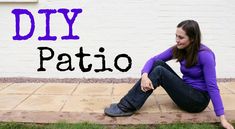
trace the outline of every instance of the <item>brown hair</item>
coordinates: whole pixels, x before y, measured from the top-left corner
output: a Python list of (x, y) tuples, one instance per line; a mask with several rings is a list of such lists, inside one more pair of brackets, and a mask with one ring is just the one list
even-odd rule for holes
[(177, 25), (177, 28), (182, 28), (186, 33), (186, 34), (191, 42), (187, 48), (183, 49), (178, 49), (176, 45), (174, 46), (173, 47), (173, 58), (177, 59), (177, 63), (179, 61), (182, 61), (184, 58), (186, 61), (186, 67), (190, 67), (196, 64), (198, 60), (197, 59), (198, 56), (197, 55), (200, 48), (201, 40), (201, 34), (199, 26), (197, 22), (193, 20), (187, 20), (183, 21)]

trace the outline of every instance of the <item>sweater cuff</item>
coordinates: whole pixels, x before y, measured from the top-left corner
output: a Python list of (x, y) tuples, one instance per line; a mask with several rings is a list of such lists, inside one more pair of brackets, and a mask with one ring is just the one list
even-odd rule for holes
[(224, 110), (222, 109), (220, 110), (215, 110), (216, 116), (219, 116), (224, 115)]
[(148, 73), (149, 75), (149, 71), (148, 71), (144, 69), (142, 70), (141, 71), (141, 75), (144, 73)]

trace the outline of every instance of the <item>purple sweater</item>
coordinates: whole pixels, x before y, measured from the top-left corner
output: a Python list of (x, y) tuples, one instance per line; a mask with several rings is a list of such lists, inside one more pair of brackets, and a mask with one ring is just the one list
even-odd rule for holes
[[(213, 104), (214, 109), (216, 116), (219, 116), (224, 114), (224, 109), (219, 89), (218, 88), (216, 79), (216, 75), (215, 64), (216, 66), (215, 60), (215, 56), (213, 52), (206, 46), (202, 44), (198, 53), (198, 62), (196, 65), (189, 68), (186, 68), (185, 64), (185, 60), (180, 61), (180, 69), (183, 75), (182, 80), (186, 83), (192, 86), (193, 88), (205, 91), (208, 91), (210, 97)], [(149, 59), (144, 66), (141, 72), (142, 74), (145, 73), (149, 73), (152, 67), (154, 62), (158, 60), (161, 60), (165, 62), (171, 60), (173, 57), (172, 47), (163, 52)]]

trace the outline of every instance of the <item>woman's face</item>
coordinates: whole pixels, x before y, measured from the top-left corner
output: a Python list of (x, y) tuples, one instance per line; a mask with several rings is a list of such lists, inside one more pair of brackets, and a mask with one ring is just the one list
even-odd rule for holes
[(176, 38), (177, 48), (179, 49), (183, 49), (187, 47), (187, 45), (188, 47), (191, 42), (188, 36), (187, 36), (185, 31), (180, 27), (181, 28), (177, 28), (176, 31)]

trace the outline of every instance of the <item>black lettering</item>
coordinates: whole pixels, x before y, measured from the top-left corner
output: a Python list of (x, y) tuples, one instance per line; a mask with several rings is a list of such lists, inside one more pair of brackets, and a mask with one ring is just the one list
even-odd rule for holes
[[(122, 72), (127, 72), (131, 67), (132, 63), (132, 59), (126, 54), (120, 54), (117, 56), (116, 57), (114, 61), (114, 64), (115, 68)], [(128, 66), (124, 69), (123, 69), (118, 66), (118, 62), (119, 58), (127, 58), (128, 62)]]
[(80, 57), (79, 65), (82, 72), (89, 72), (91, 69), (92, 68), (92, 64), (89, 64), (87, 69), (86, 67), (85, 69), (83, 62), (83, 58), (86, 56), (90, 56), (90, 54), (87, 54), (83, 53), (83, 49), (84, 48), (80, 47), (80, 52), (76, 54), (75, 55), (75, 56)]
[[(58, 60), (62, 61), (61, 60), (64, 58), (62, 57), (67, 57), (68, 59), (68, 60), (60, 62), (57, 63), (57, 70), (62, 71), (68, 71), (66, 70), (74, 71), (75, 68), (73, 67), (72, 69), (71, 59), (70, 55), (65, 53), (63, 53), (58, 56)], [(64, 69), (60, 68), (60, 65), (65, 64), (67, 64), (68, 62), (68, 67)]]
[[(37, 49), (41, 50), (40, 51), (40, 68), (37, 69), (37, 71), (46, 71), (46, 70), (43, 66), (43, 61), (46, 60), (50, 60), (54, 57), (54, 53), (53, 49), (52, 49), (48, 47), (38, 47)], [(47, 50), (51, 53), (50, 56), (46, 57), (43, 56), (43, 50)]]
[[(102, 58), (102, 68), (100, 69), (96, 69), (93, 71), (98, 72), (103, 72), (107, 70), (111, 72), (114, 71), (110, 68), (106, 68), (105, 64), (106, 66), (105, 60), (105, 56), (101, 54), (96, 54), (98, 55), (94, 55), (94, 57), (99, 58), (99, 57)], [(100, 47), (99, 52), (103, 53), (105, 49), (102, 47)]]

